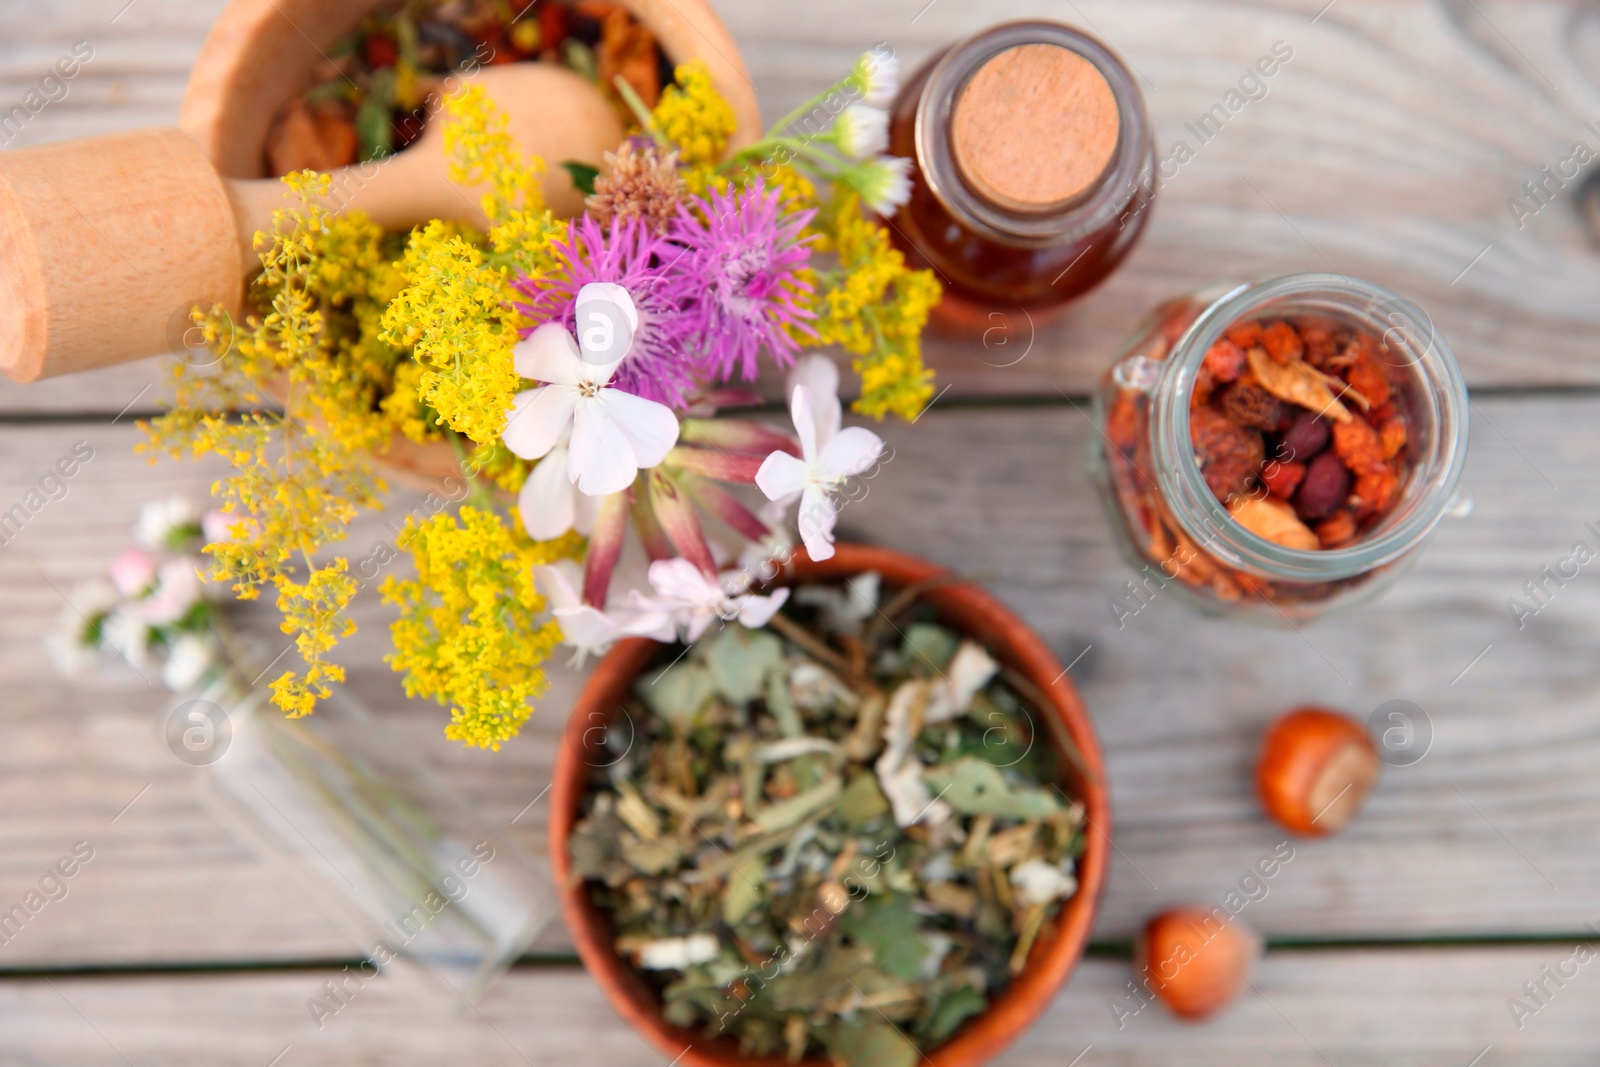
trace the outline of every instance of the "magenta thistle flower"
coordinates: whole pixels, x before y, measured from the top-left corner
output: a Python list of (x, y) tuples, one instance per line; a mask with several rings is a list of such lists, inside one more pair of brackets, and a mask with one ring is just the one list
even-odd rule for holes
[(566, 269), (560, 277), (534, 279), (525, 277), (513, 283), (516, 289), (529, 297), (528, 303), (513, 305), (536, 326), (553, 321), (573, 329), (576, 296), (584, 285), (595, 282), (612, 282), (627, 288), (640, 318), (631, 349), (610, 383), (615, 388), (677, 408), (687, 405), (687, 396), (698, 391), (700, 372), (694, 361), (689, 326), (682, 312), (682, 288), (674, 276), (681, 251), (654, 234), (636, 218), (614, 224), (609, 237), (588, 214), (574, 221), (568, 241), (556, 246)]
[(700, 367), (714, 380), (728, 380), (737, 372), (747, 380), (756, 378), (759, 352), (764, 348), (780, 368), (791, 364), (798, 349), (788, 330), (814, 315), (801, 300), (812, 287), (799, 274), (809, 265), (811, 238), (801, 235), (815, 211), (794, 212), (780, 216), (780, 190), (768, 190), (760, 179), (736, 194), (712, 192), (710, 199), (694, 198), (704, 221), (684, 205), (668, 232), (668, 240), (683, 249), (683, 260), (670, 269), (684, 299), (684, 314)]

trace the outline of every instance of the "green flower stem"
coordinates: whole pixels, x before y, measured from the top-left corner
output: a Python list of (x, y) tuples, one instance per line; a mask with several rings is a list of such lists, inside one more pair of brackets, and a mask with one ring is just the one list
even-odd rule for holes
[(654, 140), (657, 145), (663, 148), (671, 148), (654, 127), (651, 111), (630, 84), (620, 75), (616, 75), (613, 80), (619, 95), (641, 125), (641, 129)]
[(768, 130), (764, 140), (778, 139), (782, 130), (816, 107), (834, 93), (844, 91), (853, 76), (853, 72), (829, 86), (788, 113)]
[(468, 503), (487, 511), (495, 511), (496, 503), (492, 494), (480, 483), (475, 474), (471, 472), (468, 455), (462, 441), (462, 434), (452, 429), (446, 428), (446, 433), (458, 460), (458, 466), (462, 474), (466, 478), (469, 488)]
[(742, 150), (719, 169), (726, 170), (752, 157), (769, 156), (773, 150), (780, 147), (788, 149), (797, 156), (806, 156), (819, 166), (825, 165), (830, 169), (823, 171), (824, 177), (835, 178), (843, 169), (839, 160), (816, 147), (805, 139), (782, 137), (768, 137)]

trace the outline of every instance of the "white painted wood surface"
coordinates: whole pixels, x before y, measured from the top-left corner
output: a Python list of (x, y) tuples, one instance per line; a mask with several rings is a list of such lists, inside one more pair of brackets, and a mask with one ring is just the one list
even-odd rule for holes
[[(1541, 166), (1557, 162), (1600, 114), (1600, 12), (1588, 4), (1344, 0), (1291, 3), (927, 0), (789, 6), (722, 2), (771, 114), (884, 38), (912, 63), (950, 39), (998, 19), (1042, 12), (1096, 29), (1138, 69), (1166, 146), (1277, 39), (1292, 43), (1296, 57), (1165, 188), (1144, 246), (1106, 287), (1028, 349), (1018, 323), (1003, 349), (935, 342), (931, 357), (953, 389), (913, 430), (890, 428), (895, 458), (843, 520), (845, 531), (950, 564), (990, 582), (1074, 667), (1109, 757), (1118, 847), (1096, 937), (1114, 947), (1158, 907), (1183, 899), (1215, 903), (1280, 836), (1256, 811), (1247, 776), (1260, 726), (1285, 705), (1318, 700), (1364, 715), (1388, 698), (1415, 700), (1433, 719), (1435, 746), (1419, 765), (1389, 770), (1367, 813), (1341, 838), (1307, 844), (1244, 917), (1278, 943), (1359, 943), (1313, 950), (1276, 949), (1261, 973), (1261, 993), (1215, 1024), (1191, 1029), (1145, 1013), (1117, 1032), (1106, 1003), (1127, 973), (1114, 959), (1093, 959), (1007, 1063), (1086, 1063), (1471, 1063), (1578, 1063), (1593, 1062), (1600, 978), (1586, 970), (1518, 1032), (1504, 1002), (1600, 923), (1600, 580), (1586, 570), (1520, 631), (1505, 602), (1600, 523), (1595, 347), (1600, 267), (1568, 198), (1517, 230), (1504, 203)], [(266, 1063), (292, 1044), (281, 1062), (656, 1063), (576, 970), (522, 968), (496, 990), (484, 1020), (455, 1020), (381, 984), (316, 1033), (303, 1002), (353, 950), (294, 881), (239, 846), (193, 796), (194, 772), (173, 760), (156, 732), (171, 698), (129, 674), (61, 682), (38, 644), (71, 585), (100, 571), (123, 546), (140, 501), (175, 491), (203, 493), (212, 471), (134, 457), (131, 419), (160, 400), (160, 366), (146, 363), (33, 387), (0, 386), (0, 511), (78, 439), (96, 448), (84, 471), (0, 553), (0, 905), (17, 900), (76, 839), (93, 841), (97, 855), (70, 890), (0, 951), (0, 971), (45, 973), (0, 984), (0, 1063)], [(1120, 629), (1107, 603), (1127, 578), (1084, 472), (1087, 416), (1059, 396), (1085, 393), (1131, 322), (1157, 300), (1205, 279), (1329, 266), (1402, 289), (1430, 310), (1478, 389), (1467, 481), (1476, 509), (1445, 527), (1410, 574), (1375, 606), (1294, 633), (1208, 620), (1160, 597)], [(172, 120), (193, 53), (221, 0), (134, 0), (76, 0), (43, 6), (0, 0), (0, 115), (73, 40), (93, 40), (96, 59), (17, 138), (18, 145)], [(388, 718), (488, 817), (506, 824), (548, 783), (551, 746), (576, 679), (561, 676), (525, 735), (498, 755), (464, 751), (442, 740), (442, 710), (403, 699), (381, 657), (387, 613), (368, 602), (345, 655), (355, 695)], [(247, 968), (263, 962), (306, 969), (193, 976), (140, 971), (183, 964)], [(544, 816), (536, 804), (506, 835), (540, 849)], [(358, 556), (386, 536), (376, 517), (351, 530)], [(978, 404), (994, 395), (1041, 397), (1044, 407)], [(1432, 941), (1518, 941), (1503, 948), (1458, 948)], [(550, 929), (539, 950), (564, 954), (565, 933)]]

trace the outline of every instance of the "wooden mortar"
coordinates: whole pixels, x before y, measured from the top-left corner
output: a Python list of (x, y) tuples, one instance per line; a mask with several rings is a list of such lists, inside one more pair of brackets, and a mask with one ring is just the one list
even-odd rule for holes
[[(254, 260), (243, 250), (264, 212), (281, 200), (281, 191), (248, 182), (264, 177), (264, 144), (269, 125), (281, 105), (306, 89), (323, 54), (382, 0), (235, 0), (219, 18), (193, 69), (177, 129), (149, 129), (0, 153), (0, 369), (16, 381), (29, 381), (179, 350), (173, 326), (194, 305), (220, 304), (242, 317), (246, 276)], [(734, 148), (750, 143), (760, 130), (754, 91), (730, 36), (704, 0), (620, 0), (655, 36), (674, 63), (702, 59), (738, 119)], [(565, 71), (549, 70), (539, 113), (549, 117), (542, 142), (549, 151), (591, 155), (618, 139), (620, 126), (598, 131), (605, 103), (597, 89)], [(476, 194), (440, 196), (440, 183), (414, 179), (427, 145), (419, 143), (379, 167), (411, 170), (388, 184), (417, 192), (409, 210), (388, 196), (381, 223), (398, 229), (434, 216), (481, 223)], [(581, 205), (557, 159), (547, 159), (546, 191), (553, 205), (574, 213)]]

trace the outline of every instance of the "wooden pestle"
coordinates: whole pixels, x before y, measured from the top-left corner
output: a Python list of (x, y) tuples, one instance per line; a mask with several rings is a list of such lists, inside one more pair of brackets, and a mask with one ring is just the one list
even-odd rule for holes
[[(149, 129), (0, 153), (0, 369), (16, 381), (29, 381), (181, 350), (191, 307), (221, 304), (237, 317), (242, 311), (245, 280), (259, 267), (252, 236), (271, 227), (271, 211), (292, 202), (281, 181), (222, 178), (192, 139), (177, 129)], [(469, 78), (449, 79), (440, 92), (452, 93), (461, 82), (480, 84), (503, 113), (520, 152), (544, 160), (543, 191), (549, 206), (560, 215), (582, 211), (582, 199), (561, 164), (570, 160), (598, 167), (603, 153), (619, 144), (624, 134), (615, 111), (592, 84), (565, 68), (545, 63), (518, 63), (489, 67)], [(436, 217), (485, 226), (478, 190), (449, 182), (441, 123), (436, 115), (416, 144), (381, 162), (354, 165), (332, 172), (327, 202), (335, 211), (362, 210), (385, 229), (402, 230)]]

